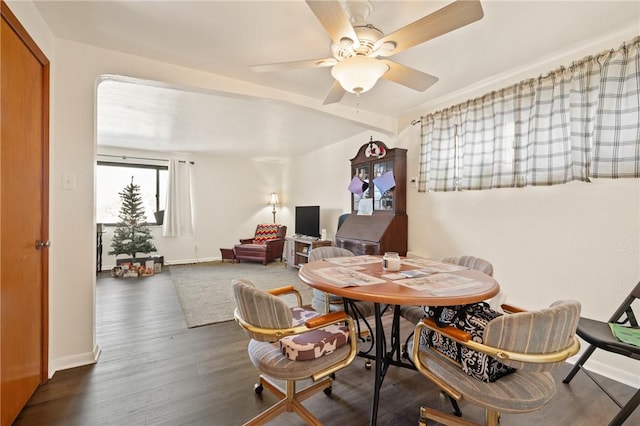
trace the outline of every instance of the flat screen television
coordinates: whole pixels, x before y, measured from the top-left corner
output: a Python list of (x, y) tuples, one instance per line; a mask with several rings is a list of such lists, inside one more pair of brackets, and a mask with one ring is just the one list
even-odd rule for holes
[(299, 236), (320, 237), (320, 206), (296, 206), (295, 213), (295, 234)]

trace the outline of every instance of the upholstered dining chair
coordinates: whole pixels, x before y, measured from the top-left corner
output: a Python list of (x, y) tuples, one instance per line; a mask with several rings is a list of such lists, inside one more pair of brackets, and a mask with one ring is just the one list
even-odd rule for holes
[[(493, 265), (488, 261), (479, 257), (464, 255), (462, 256), (449, 256), (438, 259), (439, 262), (454, 264), (468, 267), (479, 271), (493, 277)], [(424, 307), (420, 306), (400, 306), (400, 316), (415, 325), (425, 317)], [(405, 342), (404, 351), (405, 358), (409, 355), (406, 351), (407, 346), (413, 335), (414, 334), (410, 334)]]
[[(344, 309), (343, 297), (327, 293), (313, 288), (313, 297), (310, 305), (317, 311), (324, 313), (339, 311)], [(343, 248), (332, 246), (314, 248), (310, 253), (308, 259), (309, 262), (335, 257), (355, 256), (352, 252)], [(374, 315), (374, 307), (372, 302), (353, 301), (353, 305), (358, 311), (358, 316), (364, 318), (369, 317)]]
[(576, 334), (587, 342), (589, 346), (579, 358), (569, 373), (564, 377), (563, 382), (568, 384), (580, 369), (621, 409), (609, 423), (609, 426), (621, 426), (640, 404), (640, 389), (637, 389), (633, 396), (623, 403), (618, 400), (583, 366), (596, 349), (602, 350), (627, 357), (631, 359), (640, 361), (640, 346), (618, 340), (612, 332), (608, 323), (612, 323), (638, 329), (639, 325), (638, 318), (634, 312), (633, 307), (634, 302), (640, 298), (640, 281), (626, 297), (607, 322), (586, 318), (580, 318)]
[[(280, 401), (249, 421), (244, 425), (260, 425), (271, 420), (284, 412), (294, 412), (310, 425), (319, 425), (323, 424), (300, 402), (322, 389), (328, 396), (331, 392), (332, 379), (330, 375), (351, 363), (356, 355), (357, 347), (354, 322), (345, 312), (339, 312), (323, 315), (302, 306), (302, 299), (299, 292), (292, 286), (265, 291), (258, 289), (249, 280), (235, 279), (232, 284), (237, 306), (234, 313), (234, 318), (250, 337), (248, 351), (251, 362), (261, 373), (259, 383), (255, 387), (255, 392), (260, 395), (265, 387), (278, 397)], [(291, 308), (278, 296), (293, 294), (297, 297), (298, 306)], [(296, 391), (296, 381), (312, 378), (313, 383), (300, 391)], [(283, 389), (270, 379), (284, 380), (287, 388)]]
[[(372, 325), (366, 320), (375, 315), (375, 307), (372, 302), (352, 300), (348, 304), (348, 308), (356, 312), (346, 311), (356, 319), (355, 323), (358, 337), (362, 342), (368, 341), (369, 345), (368, 349), (363, 349), (360, 353), (369, 353), (374, 347), (374, 342), (372, 338), (373, 332)], [(323, 313), (329, 313), (344, 310), (345, 303), (342, 297), (334, 294), (327, 293), (317, 289), (313, 289), (313, 297), (311, 303), (312, 308), (317, 311)], [(342, 257), (355, 256), (352, 252), (343, 248), (332, 246), (321, 247), (315, 248), (310, 252), (308, 262), (337, 257)], [(371, 360), (367, 359), (365, 362), (365, 368), (370, 369), (372, 366)]]
[[(562, 364), (564, 360), (578, 352), (579, 342), (575, 334), (580, 314), (581, 304), (576, 301), (556, 301), (548, 308), (535, 311), (524, 311), (499, 316), (487, 323), (483, 336), (483, 343), (474, 342), (468, 333), (450, 326), (439, 328), (432, 319), (425, 319), (418, 323), (410, 347), (411, 358), (418, 371), (456, 401), (464, 400), (485, 409), (485, 425), (497, 426), (500, 413), (523, 413), (535, 411), (545, 406), (555, 394), (556, 386), (550, 371)], [(419, 336), (426, 328), (434, 330), (467, 347), (487, 354), (497, 359), (502, 363), (516, 369), (516, 371), (493, 382), (484, 382), (468, 375), (459, 365), (432, 348), (421, 345)], [(470, 425), (474, 423), (429, 407), (420, 407), (420, 425), (425, 426), (428, 418), (449, 425)]]

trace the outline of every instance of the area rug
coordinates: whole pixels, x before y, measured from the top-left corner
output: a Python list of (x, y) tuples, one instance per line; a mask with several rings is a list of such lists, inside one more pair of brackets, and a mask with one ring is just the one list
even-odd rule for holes
[[(259, 263), (250, 263), (211, 262), (192, 265), (174, 265), (169, 267), (170, 275), (182, 307), (188, 328), (192, 328), (232, 320), (235, 304), (231, 284), (233, 279), (242, 278), (252, 281), (260, 289), (270, 289), (288, 285), (292, 285), (301, 292), (304, 304), (310, 303), (312, 296), (312, 289), (301, 281), (298, 277), (298, 269), (284, 266), (282, 262), (272, 262), (265, 266)], [(295, 297), (284, 298), (290, 305), (295, 304)]]

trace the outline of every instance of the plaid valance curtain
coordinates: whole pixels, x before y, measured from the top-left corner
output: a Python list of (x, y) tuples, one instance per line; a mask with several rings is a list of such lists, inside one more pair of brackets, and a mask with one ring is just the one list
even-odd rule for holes
[(591, 56), (537, 78), (528, 80), (421, 118), (421, 146), (419, 191), (477, 190), (494, 188), (560, 184), (575, 180), (587, 181), (591, 178), (611, 178), (640, 177), (640, 36), (616, 49)]

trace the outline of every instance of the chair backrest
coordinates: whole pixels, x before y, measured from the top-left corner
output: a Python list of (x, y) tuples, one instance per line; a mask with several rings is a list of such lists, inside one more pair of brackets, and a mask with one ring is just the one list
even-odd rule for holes
[[(313, 298), (311, 304), (313, 308), (319, 312), (328, 313), (330, 312), (332, 303), (337, 304), (342, 304), (342, 299), (340, 296), (330, 295), (318, 289), (313, 289)], [(332, 246), (325, 246), (312, 249), (307, 260), (310, 262), (328, 258), (336, 257), (355, 256), (352, 252), (343, 248)]]
[(638, 299), (640, 299), (640, 282), (638, 282), (633, 290), (632, 289), (631, 295), (634, 297)]
[[(581, 309), (580, 303), (572, 300), (555, 302), (548, 308), (535, 311), (527, 311), (499, 316), (488, 323), (485, 328), (483, 336), (483, 344), (511, 351), (536, 355), (555, 352), (570, 347), (572, 343), (571, 337), (575, 336)], [(562, 361), (551, 363), (531, 363), (509, 360), (501, 361), (506, 365), (519, 369), (538, 372), (543, 371), (548, 371), (560, 365)]]
[(354, 256), (354, 253), (346, 249), (338, 247), (332, 246), (325, 246), (312, 249), (309, 255), (308, 260), (309, 262), (333, 257), (337, 257)]
[(493, 276), (493, 267), (491, 263), (481, 258), (470, 256), (465, 255), (463, 256), (452, 256), (444, 257), (440, 259), (441, 262), (455, 264), (468, 267), (482, 272), (490, 276)]
[[(243, 279), (236, 279), (232, 281), (232, 285), (237, 307), (237, 311), (240, 318), (253, 326), (268, 329), (283, 329), (292, 327), (293, 321), (291, 310), (285, 301), (278, 297), (257, 288), (251, 281)], [(257, 333), (253, 333), (245, 328), (248, 333), (254, 340), (274, 342), (279, 340), (276, 336), (269, 337)]]
[(340, 228), (346, 220), (351, 214), (350, 213), (346, 213), (341, 215), (340, 215), (338, 219), (337, 230), (341, 229)]
[[(633, 304), (636, 299), (640, 299), (640, 282), (638, 282), (634, 288), (611, 317), (608, 322), (612, 323), (615, 322), (624, 324), (628, 322), (630, 326), (634, 327), (638, 327), (639, 323), (639, 319), (636, 316), (633, 310)], [(626, 314), (626, 318), (622, 318), (624, 314)]]

